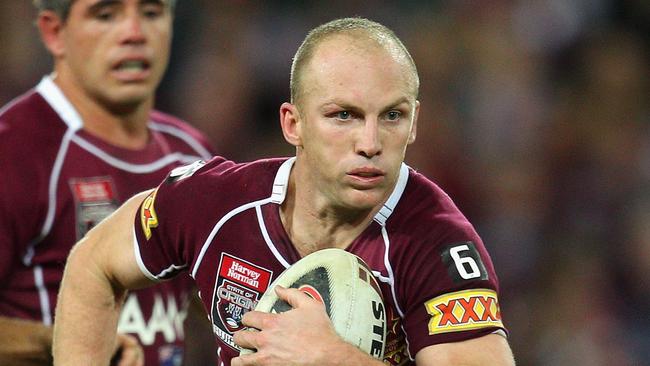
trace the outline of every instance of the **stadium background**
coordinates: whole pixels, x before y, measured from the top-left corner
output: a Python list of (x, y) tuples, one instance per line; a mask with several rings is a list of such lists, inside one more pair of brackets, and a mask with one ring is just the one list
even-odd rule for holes
[[(158, 95), (158, 108), (183, 117), (207, 133), (223, 155), (239, 161), (276, 154), (293, 154), (278, 129), (278, 105), (288, 98), (288, 79), (291, 57), (308, 29), (335, 17), (359, 15), (380, 21), (394, 29), (411, 51), (421, 74), (419, 138), (408, 154), (407, 162), (442, 185), (476, 226), (492, 254), (502, 285), (502, 308), (511, 336), (510, 340), (519, 365), (650, 365), (650, 139), (649, 66), (650, 2), (643, 0), (617, 1), (591, 0), (377, 1), (344, 0), (313, 2), (306, 1), (180, 0), (178, 6), (172, 63)], [(1, 0), (0, 5), (0, 105), (33, 86), (52, 66), (34, 28), (31, 1)]]

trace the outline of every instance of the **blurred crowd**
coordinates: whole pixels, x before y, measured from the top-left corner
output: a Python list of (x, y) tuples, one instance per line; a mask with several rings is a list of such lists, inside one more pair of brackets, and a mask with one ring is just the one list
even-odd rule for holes
[[(310, 1), (179, 0), (171, 65), (158, 95), (157, 108), (181, 116), (208, 134), (221, 154), (238, 161), (273, 155), (294, 154), (279, 130), (278, 106), (288, 98), (288, 82), (291, 58), (308, 29), (336, 17), (360, 15), (381, 22), (395, 30), (413, 54), (421, 77), (421, 109), (417, 140), (408, 153), (407, 163), (440, 184), (474, 223), (492, 255), (501, 283), (502, 310), (518, 364), (546, 366), (650, 365), (650, 1), (561, 0), (403, 1), (358, 0)], [(31, 1), (0, 1), (0, 105), (34, 86), (51, 69), (51, 61), (38, 40)]]

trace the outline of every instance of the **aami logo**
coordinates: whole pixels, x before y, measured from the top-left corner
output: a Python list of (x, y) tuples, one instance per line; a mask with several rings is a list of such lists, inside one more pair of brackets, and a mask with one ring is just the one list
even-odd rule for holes
[(425, 305), (427, 311), (432, 317), (429, 322), (429, 334), (435, 334), (488, 327), (503, 327), (498, 301), (497, 295), (495, 291), (486, 289), (473, 289), (446, 294), (435, 298), (426, 302)]
[(150, 318), (146, 319), (142, 308), (143, 304), (138, 301), (138, 297), (134, 294), (130, 294), (123, 307), (118, 324), (118, 331), (136, 335), (144, 346), (152, 345), (157, 334), (161, 334), (167, 343), (172, 343), (179, 339), (184, 339), (183, 324), (188, 311), (184, 308), (179, 309), (179, 305), (174, 297), (169, 295), (165, 301), (160, 294), (155, 294), (153, 304), (147, 313), (151, 314)]

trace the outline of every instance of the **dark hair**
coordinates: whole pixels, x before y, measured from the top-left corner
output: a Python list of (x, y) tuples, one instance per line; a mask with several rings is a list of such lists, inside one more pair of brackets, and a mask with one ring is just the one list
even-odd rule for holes
[[(75, 0), (33, 0), (34, 6), (40, 11), (48, 10), (53, 11), (64, 21), (66, 20), (69, 14), (70, 9), (72, 5)], [(173, 10), (175, 6), (176, 0), (167, 0)]]
[(63, 20), (67, 19), (73, 0), (33, 0), (33, 5), (37, 8), (39, 12), (46, 10), (54, 11)]

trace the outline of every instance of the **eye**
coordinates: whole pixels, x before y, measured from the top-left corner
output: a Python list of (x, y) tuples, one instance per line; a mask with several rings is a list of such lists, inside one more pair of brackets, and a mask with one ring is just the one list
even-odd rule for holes
[(348, 111), (340, 111), (336, 114), (336, 118), (340, 119), (341, 120), (346, 120), (351, 119), (352, 116), (350, 112)]
[(147, 18), (154, 19), (160, 17), (163, 13), (163, 6), (161, 5), (147, 5), (149, 6), (145, 6), (142, 10), (142, 14)]
[(386, 113), (386, 119), (390, 121), (397, 121), (401, 117), (402, 113), (398, 111), (393, 110)]
[(96, 12), (95, 17), (97, 19), (101, 21), (109, 21), (113, 19), (114, 19), (114, 13), (113, 9), (109, 8), (103, 8)]

